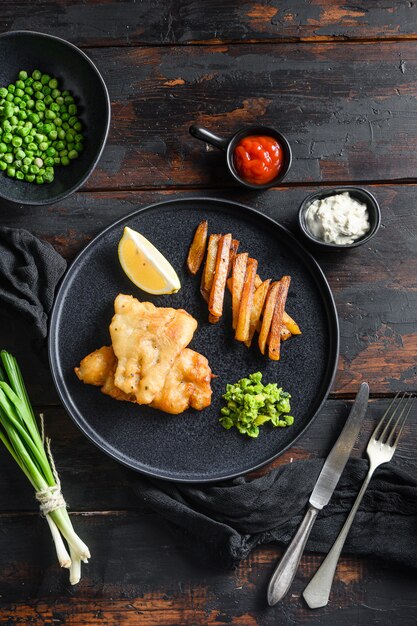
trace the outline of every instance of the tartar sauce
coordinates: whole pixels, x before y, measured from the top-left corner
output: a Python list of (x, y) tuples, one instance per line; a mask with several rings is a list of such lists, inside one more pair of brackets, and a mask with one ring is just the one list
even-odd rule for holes
[(344, 192), (316, 200), (310, 205), (306, 213), (306, 225), (313, 236), (327, 243), (332, 243), (340, 245), (345, 245), (352, 244), (363, 236), (370, 229), (369, 217), (366, 204), (360, 202), (351, 197), (348, 192)]

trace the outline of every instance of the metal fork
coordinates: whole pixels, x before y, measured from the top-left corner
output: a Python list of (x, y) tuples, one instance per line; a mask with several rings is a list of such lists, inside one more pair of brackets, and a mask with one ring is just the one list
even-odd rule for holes
[[(366, 450), (369, 461), (369, 470), (360, 491), (344, 525), (331, 549), (314, 576), (303, 592), (303, 596), (310, 608), (318, 608), (326, 606), (328, 602), (332, 584), (340, 554), (353, 521), (372, 476), (376, 468), (392, 459), (405, 424), (412, 407), (413, 396), (404, 393), (397, 403), (399, 392), (393, 400), (379, 422), (371, 436)], [(391, 426), (394, 419), (395, 423)]]

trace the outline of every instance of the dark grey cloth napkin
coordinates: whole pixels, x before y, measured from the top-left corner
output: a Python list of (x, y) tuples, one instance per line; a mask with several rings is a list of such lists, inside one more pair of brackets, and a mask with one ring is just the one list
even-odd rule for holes
[[(251, 480), (241, 478), (211, 486), (191, 486), (144, 478), (133, 478), (133, 488), (142, 501), (165, 518), (173, 529), (184, 539), (185, 545), (199, 557), (216, 565), (232, 566), (247, 556), (256, 545), (275, 541), (282, 545), (288, 544), (295, 532), (305, 512), (307, 503), (325, 459), (315, 459), (295, 462), (280, 467), (259, 478)], [(417, 463), (408, 461), (405, 470), (394, 464), (380, 468), (371, 481), (346, 542), (343, 552), (378, 557), (417, 568)], [(309, 539), (307, 550), (324, 553), (329, 551), (351, 508), (368, 469), (366, 459), (350, 459), (329, 505), (320, 512)]]
[[(164, 518), (194, 554), (217, 567), (232, 566), (247, 556), (256, 545), (273, 541), (287, 545), (301, 520), (311, 492), (323, 463), (323, 459), (296, 462), (282, 466), (261, 477), (251, 480), (240, 478), (211, 486), (185, 485), (150, 479), (128, 472), (132, 487), (140, 500)], [(345, 552), (380, 557), (413, 567), (417, 567), (417, 459), (384, 467), (378, 470), (369, 487), (345, 545)], [(57, 283), (65, 269), (65, 262), (51, 246), (38, 240), (27, 231), (0, 227), (0, 304), (15, 315), (21, 315), (33, 322), (33, 334), (44, 339), (47, 332), (47, 320)], [(357, 459), (349, 461), (330, 503), (319, 515), (306, 549), (327, 553), (352, 505), (368, 467), (366, 459)]]
[(56, 285), (66, 269), (66, 262), (49, 243), (44, 242), (35, 237), (28, 230), (0, 227), (0, 292), (1, 312), (13, 315), (18, 314), (33, 324), (34, 339), (45, 339), (47, 335), (47, 325), (48, 315), (52, 307)]

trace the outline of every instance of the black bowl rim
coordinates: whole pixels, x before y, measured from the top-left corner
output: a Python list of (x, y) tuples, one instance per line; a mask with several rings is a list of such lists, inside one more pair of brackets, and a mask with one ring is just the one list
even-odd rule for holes
[[(248, 188), (256, 190), (262, 190), (272, 188), (281, 182), (288, 173), (291, 167), (292, 161), (292, 152), (290, 144), (287, 138), (279, 131), (272, 127), (259, 125), (251, 125), (253, 126), (244, 127), (238, 130), (230, 139), (227, 148), (226, 156), (228, 168), (233, 177), (242, 185)], [(279, 142), (283, 149), (284, 153), (284, 167), (274, 179), (268, 183), (262, 184), (253, 184), (248, 182), (243, 178), (239, 176), (234, 166), (233, 159), (233, 150), (236, 144), (241, 138), (255, 133), (258, 134), (268, 134), (273, 136)]]
[(89, 167), (85, 175), (74, 185), (69, 189), (59, 195), (43, 200), (34, 200), (30, 201), (24, 200), (17, 200), (3, 193), (0, 186), (0, 198), (11, 202), (15, 204), (22, 205), (38, 206), (52, 204), (61, 201), (79, 189), (88, 179), (96, 167), (101, 157), (106, 144), (109, 132), (111, 119), (111, 105), (108, 90), (105, 82), (100, 72), (97, 67), (93, 62), (80, 48), (68, 41), (57, 36), (30, 30), (15, 30), (1, 33), (0, 34), (0, 39), (16, 36), (25, 35), (55, 40), (64, 45), (72, 49), (86, 60), (96, 74), (103, 88), (105, 97), (106, 111), (106, 125), (100, 147), (92, 163)]
[[(365, 188), (354, 186), (339, 186), (320, 190), (307, 195), (301, 204), (298, 213), (298, 219), (300, 230), (305, 237), (316, 246), (325, 249), (339, 250), (356, 248), (368, 242), (375, 236), (379, 229), (381, 224), (381, 210), (378, 202), (373, 194)], [(373, 223), (365, 236), (351, 244), (338, 244), (325, 242), (315, 237), (308, 229), (305, 223), (305, 215), (306, 211), (314, 200), (318, 198), (326, 197), (345, 192), (353, 192), (363, 197), (368, 207), (372, 206), (375, 214), (374, 216), (369, 213), (371, 219), (373, 219)]]

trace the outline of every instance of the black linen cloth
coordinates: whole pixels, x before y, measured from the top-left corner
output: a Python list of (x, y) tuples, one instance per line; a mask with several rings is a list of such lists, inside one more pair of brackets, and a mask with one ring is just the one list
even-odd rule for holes
[(48, 316), (53, 304), (55, 289), (66, 268), (66, 261), (55, 250), (51, 245), (38, 239), (27, 230), (4, 227), (0, 227), (0, 292), (1, 312), (13, 316), (17, 314), (33, 324), (34, 339), (42, 340), (46, 338)]
[[(199, 558), (211, 563), (216, 567), (233, 566), (248, 555), (256, 545), (274, 541), (285, 546), (292, 537), (304, 514), (308, 500), (325, 459), (315, 459), (290, 463), (252, 480), (243, 477), (212, 485), (186, 485), (151, 479), (129, 472), (129, 478), (132, 488), (140, 500), (166, 520), (174, 531), (184, 539), (184, 544)], [(394, 456), (394, 462), (377, 470), (369, 486), (348, 537), (344, 551), (353, 554), (376, 556), (413, 567), (417, 567), (417, 459), (396, 461)], [(6, 306), (10, 312), (31, 321), (34, 334), (45, 339), (47, 332), (47, 320), (57, 283), (65, 269), (65, 262), (51, 246), (38, 240), (27, 231), (0, 227), (0, 294), (1, 310)], [(334, 541), (355, 499), (368, 468), (366, 459), (352, 459), (348, 463), (329, 505), (319, 514), (307, 545), (308, 550), (326, 553)]]

